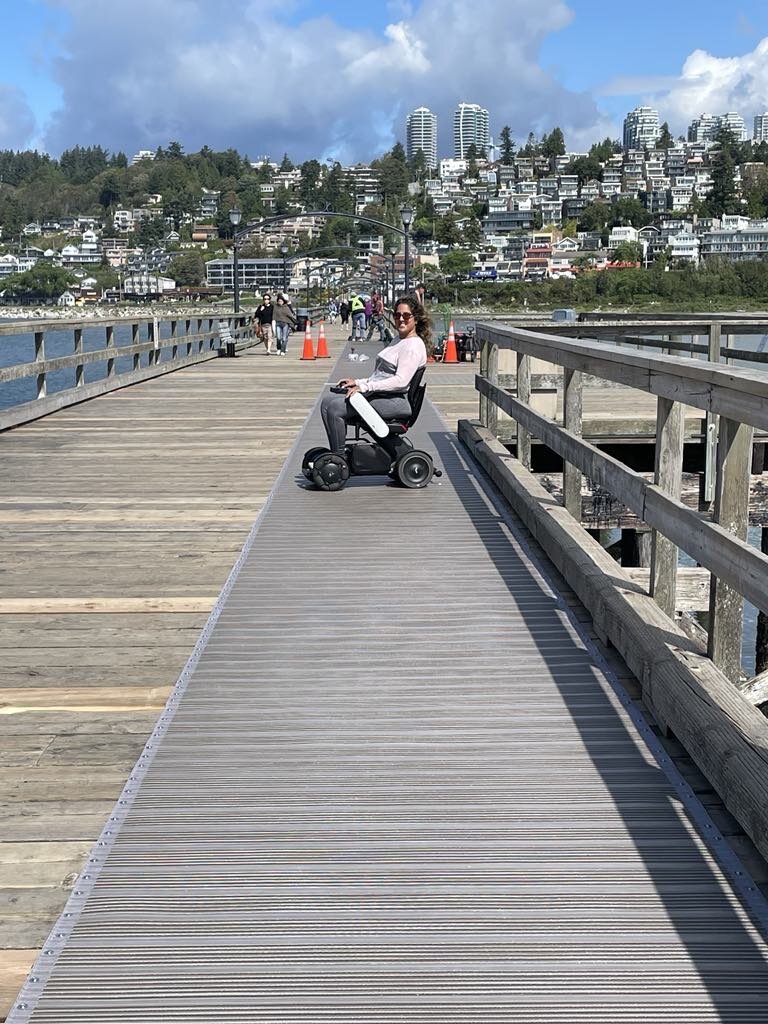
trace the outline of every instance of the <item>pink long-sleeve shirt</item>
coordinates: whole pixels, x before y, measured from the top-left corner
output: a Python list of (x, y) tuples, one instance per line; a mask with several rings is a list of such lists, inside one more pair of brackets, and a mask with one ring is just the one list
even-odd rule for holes
[(368, 378), (359, 379), (354, 382), (363, 393), (380, 392), (402, 393), (406, 392), (414, 375), (419, 368), (427, 364), (427, 355), (424, 343), (420, 337), (414, 335), (397, 341), (377, 353), (374, 371)]

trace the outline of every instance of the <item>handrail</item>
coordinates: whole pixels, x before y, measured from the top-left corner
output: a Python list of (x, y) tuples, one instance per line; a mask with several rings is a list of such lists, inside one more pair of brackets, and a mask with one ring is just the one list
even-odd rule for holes
[[(530, 469), (530, 439), (533, 434), (564, 458), (564, 502), (574, 516), (581, 517), (581, 473), (585, 473), (631, 509), (653, 529), (654, 568), (651, 573), (651, 592), (669, 616), (674, 614), (677, 556), (679, 547), (712, 573), (712, 609), (708, 647), (715, 663), (735, 680), (740, 676), (741, 609), (743, 596), (768, 614), (768, 557), (747, 544), (749, 467), (754, 427), (768, 430), (768, 373), (653, 353), (635, 352), (596, 340), (567, 338), (508, 326), (480, 323), (477, 329), (482, 346), (481, 371), (475, 382), (480, 395), (480, 417), (482, 425), (495, 427), (495, 409), (501, 409), (517, 422), (519, 458)], [(657, 470), (654, 485), (582, 438), (581, 382), (584, 373), (657, 396)], [(717, 461), (712, 445), (712, 523), (680, 502), (684, 405), (700, 409), (708, 415), (705, 436), (715, 440), (719, 418)], [(529, 407), (531, 356), (564, 368), (565, 424), (559, 424)], [(498, 352), (508, 349), (517, 352), (517, 398), (499, 386)], [(720, 330), (710, 331), (710, 345), (718, 358)], [(667, 466), (663, 487), (658, 465)]]
[(687, 360), (678, 357), (632, 352), (618, 345), (605, 344), (596, 340), (566, 338), (512, 327), (478, 324), (483, 331), (482, 337), (499, 349), (508, 349), (552, 363), (667, 398), (710, 412), (718, 413), (762, 429), (768, 429), (768, 374), (762, 371), (730, 367), (725, 368), (709, 363)]
[[(0, 431), (32, 420), (92, 397), (217, 356), (219, 352), (219, 323), (231, 325), (233, 339), (245, 348), (253, 345), (250, 317), (206, 314), (185, 315), (164, 320), (152, 317), (63, 321), (39, 320), (2, 326), (3, 336), (32, 335), (35, 359), (0, 368), (0, 385), (31, 378), (35, 381), (36, 398), (0, 409)], [(72, 332), (72, 353), (46, 357), (46, 335), (47, 331)], [(67, 369), (75, 370), (75, 385), (48, 394), (48, 374)], [(105, 331), (105, 345), (99, 349), (85, 350), (85, 331), (96, 329)], [(85, 382), (85, 366), (104, 363), (105, 373), (94, 381)], [(114, 331), (118, 327), (130, 329), (130, 340), (120, 340)], [(118, 373), (117, 360), (132, 360), (132, 369)], [(141, 340), (142, 328), (146, 328), (146, 340)], [(166, 324), (170, 333), (164, 335), (162, 329)], [(141, 366), (144, 354), (147, 358), (146, 366)]]
[[(768, 426), (768, 373), (650, 353), (637, 353), (592, 339), (575, 339), (482, 322), (476, 327), (482, 358), (476, 384), (480, 400), (480, 425), (462, 419), (458, 433), (591, 613), (598, 636), (616, 648), (640, 683), (643, 699), (663, 730), (672, 730), (763, 854), (768, 857), (768, 723), (756, 706), (768, 702), (768, 672), (745, 681), (740, 660), (744, 596), (768, 613), (768, 557), (746, 543), (753, 428)], [(657, 399), (655, 469), (653, 483), (582, 437), (583, 374), (646, 391)], [(652, 548), (647, 591), (581, 527), (582, 473), (631, 509), (652, 528)], [(716, 439), (711, 518), (681, 503), (685, 405), (705, 411), (707, 439)], [(675, 620), (678, 549), (683, 549), (711, 573), (706, 656)], [(563, 423), (557, 422), (531, 407), (531, 357), (562, 366)], [(561, 503), (531, 474), (531, 439), (534, 435), (563, 458), (563, 498)], [(517, 457), (513, 459), (496, 438), (498, 409), (517, 422)], [(499, 359), (504, 349), (516, 352), (516, 396), (500, 385)], [(721, 324), (710, 324), (708, 355), (719, 358)]]

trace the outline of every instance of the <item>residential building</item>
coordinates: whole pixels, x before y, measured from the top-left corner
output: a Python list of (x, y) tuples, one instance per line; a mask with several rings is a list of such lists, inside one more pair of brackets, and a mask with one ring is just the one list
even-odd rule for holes
[(437, 119), (435, 114), (425, 106), (420, 106), (407, 115), (406, 122), (406, 153), (409, 160), (414, 159), (420, 150), (423, 154), (427, 168), (437, 168)]
[(453, 137), (454, 141), (454, 156), (461, 159), (466, 157), (469, 146), (474, 144), (478, 158), (487, 156), (490, 143), (489, 120), (489, 112), (477, 104), (461, 102), (454, 113)]
[(718, 117), (718, 128), (729, 131), (733, 134), (737, 141), (745, 141), (747, 137), (746, 127), (744, 118), (736, 112), (728, 112)]
[(752, 221), (746, 218), (733, 216), (735, 217), (724, 217), (721, 229), (702, 233), (700, 237), (701, 245), (701, 259), (718, 256), (733, 260), (752, 260), (768, 258), (768, 221)]
[(674, 234), (670, 234), (668, 238), (668, 244), (672, 261), (679, 263), (689, 263), (695, 265), (699, 263), (700, 243), (700, 238), (691, 231), (682, 230)]
[(623, 143), (624, 149), (641, 149), (654, 146), (660, 135), (660, 127), (658, 111), (650, 107), (641, 106), (636, 108), (626, 116), (623, 126)]
[(689, 142), (700, 142), (709, 143), (713, 142), (719, 126), (717, 117), (702, 112), (698, 117), (693, 119), (688, 128), (687, 133), (687, 138)]
[(755, 142), (768, 141), (768, 111), (754, 116), (753, 129), (753, 138)]
[(612, 250), (617, 248), (621, 244), (629, 242), (637, 242), (639, 237), (638, 230), (630, 225), (621, 225), (612, 228), (608, 240), (608, 248)]
[[(283, 286), (283, 259), (259, 258), (241, 258), (238, 263), (239, 288), (257, 290), (265, 288), (278, 289)], [(206, 281), (209, 286), (221, 286), (226, 291), (232, 291), (234, 282), (233, 259), (217, 259), (206, 262)]]
[(140, 150), (132, 157), (131, 162), (132, 165), (143, 160), (155, 160), (155, 152), (150, 150)]

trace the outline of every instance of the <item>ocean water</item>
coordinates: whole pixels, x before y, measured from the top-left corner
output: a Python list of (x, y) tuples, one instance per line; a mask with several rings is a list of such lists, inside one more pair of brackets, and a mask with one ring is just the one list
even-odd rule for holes
[[(0, 368), (33, 361), (35, 357), (33, 332), (21, 332), (17, 335), (0, 336)], [(30, 377), (0, 384), (0, 410), (36, 399), (36, 377)], [(74, 354), (74, 332), (64, 324), (61, 329), (45, 331), (45, 354), (48, 359)], [(75, 383), (75, 368), (71, 367), (47, 374), (47, 390), (49, 395), (73, 387)], [(87, 353), (105, 348), (105, 327), (96, 325), (83, 330), (83, 348)], [(84, 365), (84, 379), (88, 383), (104, 378), (107, 372), (107, 364), (105, 360)], [(117, 349), (132, 343), (131, 326), (129, 322), (114, 325), (114, 341)], [(160, 334), (161, 362), (170, 356), (170, 323), (160, 321)], [(117, 353), (115, 360), (116, 374), (130, 372), (133, 368), (133, 355), (121, 356)], [(148, 340), (148, 324), (142, 324), (139, 339), (141, 343)], [(149, 365), (149, 352), (141, 354), (141, 368)], [(0, 323), (11, 323), (14, 321), (0, 318)]]

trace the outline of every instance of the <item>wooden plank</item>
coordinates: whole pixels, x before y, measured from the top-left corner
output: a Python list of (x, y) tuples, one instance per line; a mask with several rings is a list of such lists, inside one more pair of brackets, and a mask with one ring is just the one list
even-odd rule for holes
[[(531, 389), (530, 357), (518, 352), (517, 357), (517, 399), (525, 404), (530, 406)], [(527, 469), (531, 470), (531, 433), (518, 425), (517, 438), (517, 444), (518, 458)]]
[[(752, 427), (721, 416), (719, 427), (716, 482), (713, 513), (713, 521), (729, 533), (745, 542), (747, 537), (750, 469), (753, 434)], [(743, 632), (743, 598), (739, 582), (720, 578), (713, 573), (710, 594), (708, 652), (714, 663), (734, 682), (741, 676), (741, 644)]]
[[(709, 605), (710, 573), (705, 569), (694, 567), (678, 567), (675, 591), (675, 610), (684, 612), (701, 611), (708, 611)], [(640, 585), (648, 593), (650, 587), (651, 569), (640, 567), (630, 567), (622, 566), (623, 570), (632, 581)], [(667, 609), (662, 609), (668, 614)]]
[(33, 965), (38, 952), (37, 948), (33, 949), (0, 948), (0, 1019), (4, 1019), (14, 1003), (16, 996)]
[(0, 598), (0, 615), (21, 614), (57, 614), (137, 614), (150, 612), (173, 613), (208, 612), (213, 608), (216, 598), (212, 596), (201, 597), (139, 597), (117, 598), (108, 597), (92, 598), (63, 597), (27, 598)]
[[(683, 408), (680, 404), (659, 396), (658, 405), (654, 482), (659, 488), (675, 500), (680, 501), (681, 492), (684, 436), (683, 431)], [(675, 590), (677, 578), (678, 549), (673, 542), (658, 531), (653, 531), (651, 544), (650, 593), (661, 609), (672, 618), (677, 607)]]
[[(563, 428), (576, 436), (581, 436), (583, 421), (583, 378), (580, 372), (565, 368), (563, 386)], [(577, 520), (581, 520), (581, 506), (582, 474), (578, 467), (565, 460), (563, 468), (563, 502), (566, 508)]]
[(31, 711), (74, 711), (81, 712), (162, 710), (171, 691), (171, 686), (153, 687), (138, 687), (134, 686), (54, 689), (46, 687), (17, 688), (3, 686), (0, 690), (0, 716), (16, 715)]

